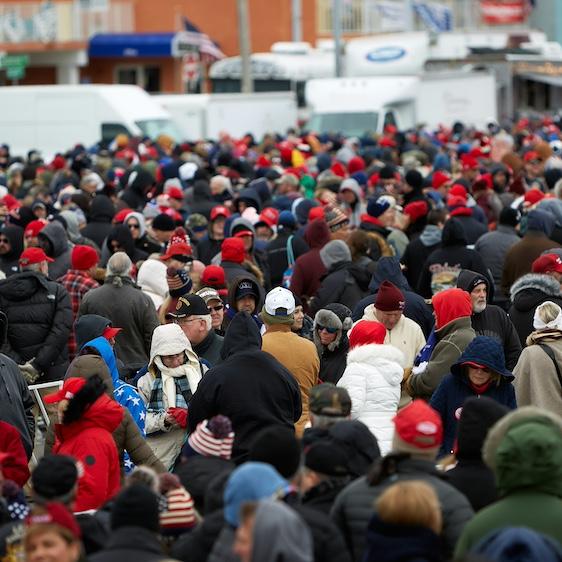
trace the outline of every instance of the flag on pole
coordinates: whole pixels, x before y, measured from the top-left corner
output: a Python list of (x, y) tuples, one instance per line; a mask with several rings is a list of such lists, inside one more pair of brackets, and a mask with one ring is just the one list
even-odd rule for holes
[(198, 48), (202, 61), (208, 63), (225, 58), (226, 56), (215, 42), (211, 40), (209, 36), (203, 32), (185, 17), (183, 17), (183, 22), (184, 30), (182, 33), (182, 39)]

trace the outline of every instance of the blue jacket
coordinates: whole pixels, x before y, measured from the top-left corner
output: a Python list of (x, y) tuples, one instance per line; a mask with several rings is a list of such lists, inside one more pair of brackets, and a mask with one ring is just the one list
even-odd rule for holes
[(104, 337), (100, 336), (86, 343), (83, 347), (92, 347), (97, 349), (106, 364), (111, 375), (114, 389), (113, 393), (116, 401), (125, 408), (129, 410), (143, 437), (145, 436), (146, 407), (137, 390), (132, 386), (126, 383), (119, 378), (115, 355), (113, 349), (109, 343)]
[(494, 339), (484, 336), (477, 336), (467, 347), (456, 363), (452, 365), (450, 374), (445, 376), (433, 394), (430, 404), (440, 415), (443, 423), (443, 441), (440, 451), (440, 455), (446, 455), (452, 451), (456, 437), (458, 420), (465, 400), (472, 396), (479, 396), (471, 386), (466, 371), (465, 363), (472, 362), (485, 366), (501, 376), (499, 385), (492, 383), (481, 396), (486, 396), (511, 409), (517, 408), (514, 388), (510, 382), (515, 378), (505, 367), (505, 360), (502, 346)]

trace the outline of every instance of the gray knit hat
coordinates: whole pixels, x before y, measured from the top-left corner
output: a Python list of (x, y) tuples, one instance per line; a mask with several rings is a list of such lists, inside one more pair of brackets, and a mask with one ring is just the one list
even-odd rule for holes
[(324, 246), (320, 251), (320, 258), (328, 271), (334, 265), (346, 261), (351, 261), (351, 253), (348, 245), (343, 240), (333, 240)]

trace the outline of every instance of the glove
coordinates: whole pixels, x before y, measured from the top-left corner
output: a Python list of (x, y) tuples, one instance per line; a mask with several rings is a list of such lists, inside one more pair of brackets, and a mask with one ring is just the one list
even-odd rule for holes
[(18, 365), (23, 376), (28, 384), (33, 384), (40, 377), (40, 373), (35, 367), (32, 362), (34, 360), (32, 359), (22, 365)]
[(187, 425), (188, 410), (183, 408), (170, 408), (166, 411), (174, 418), (178, 426), (185, 429)]

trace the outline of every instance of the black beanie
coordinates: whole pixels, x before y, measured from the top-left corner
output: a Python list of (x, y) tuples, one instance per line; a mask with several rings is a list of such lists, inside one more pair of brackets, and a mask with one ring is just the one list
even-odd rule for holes
[(111, 512), (111, 529), (115, 530), (127, 526), (140, 527), (158, 534), (160, 529), (159, 520), (159, 501), (157, 495), (146, 486), (141, 484), (133, 484), (125, 489), (117, 496)]
[(271, 426), (260, 431), (250, 447), (248, 460), (270, 464), (278, 471), (280, 475), (287, 479), (291, 478), (296, 474), (301, 462), (301, 450), (299, 442), (296, 438), (293, 430), (282, 426)]
[(42, 501), (61, 501), (66, 504), (66, 497), (74, 488), (78, 479), (78, 470), (75, 462), (73, 458), (65, 455), (46, 455), (40, 459), (31, 476), (31, 481), (35, 495)]
[(161, 231), (174, 231), (176, 227), (174, 220), (169, 215), (165, 214), (158, 214), (153, 220), (152, 225), (153, 229)]
[(499, 217), (499, 224), (514, 227), (516, 227), (519, 221), (520, 214), (517, 210), (510, 207), (504, 207), (501, 211)]
[(406, 183), (415, 191), (418, 191), (422, 189), (424, 181), (424, 179), (422, 175), (419, 171), (414, 169), (415, 170), (410, 170), (406, 173), (405, 178)]

